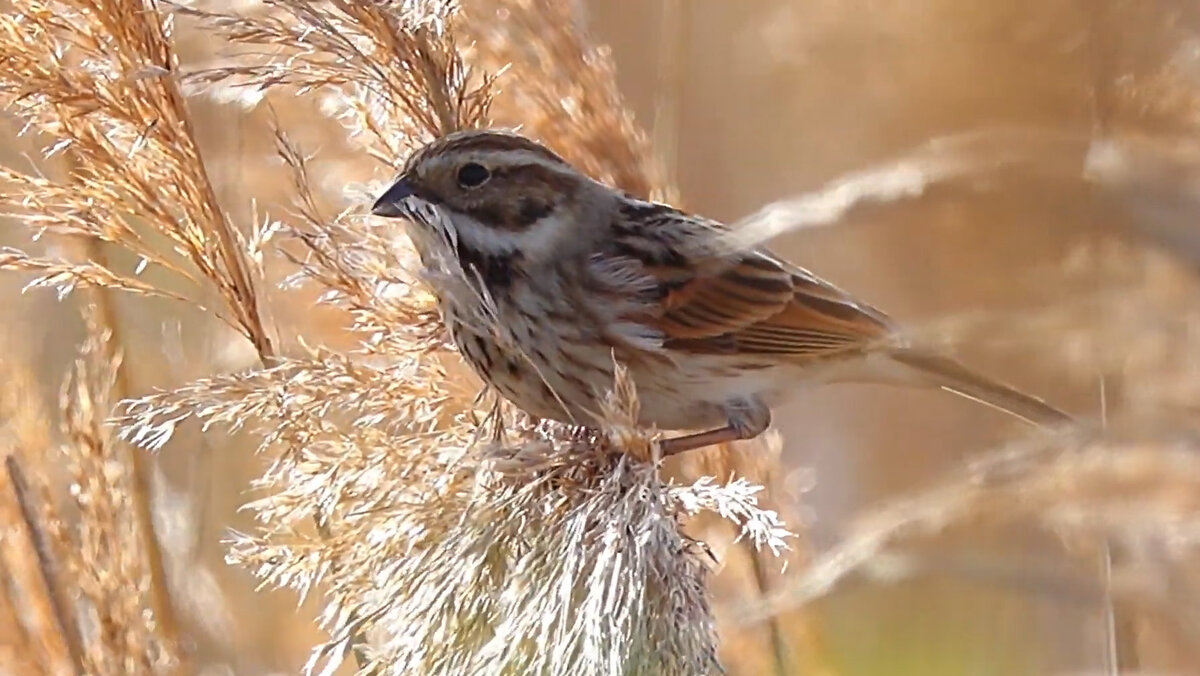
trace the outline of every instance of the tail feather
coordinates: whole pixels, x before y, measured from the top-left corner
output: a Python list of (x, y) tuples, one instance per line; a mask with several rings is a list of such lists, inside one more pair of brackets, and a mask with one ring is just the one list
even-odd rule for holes
[(917, 371), (929, 380), (931, 384), (949, 392), (986, 405), (1037, 426), (1056, 425), (1072, 421), (1071, 416), (1037, 398), (976, 373), (951, 358), (910, 349), (900, 349), (889, 354), (893, 360)]

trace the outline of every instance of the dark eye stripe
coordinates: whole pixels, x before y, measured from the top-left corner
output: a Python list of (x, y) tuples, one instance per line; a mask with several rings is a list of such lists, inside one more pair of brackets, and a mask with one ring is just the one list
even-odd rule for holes
[(516, 223), (523, 228), (531, 226), (536, 222), (549, 215), (554, 212), (554, 205), (552, 202), (530, 197), (526, 197), (519, 200)]
[(566, 193), (574, 190), (578, 183), (578, 178), (571, 174), (566, 174), (538, 164), (522, 164), (507, 166), (495, 166), (492, 171), (493, 178), (502, 178), (521, 185), (532, 186), (540, 186), (557, 193)]
[[(508, 166), (500, 165), (492, 168), (491, 179), (474, 194), (465, 191), (457, 201), (462, 203), (456, 208), (487, 226), (508, 231), (523, 231), (554, 212), (559, 202), (570, 197), (579, 186), (577, 178), (537, 164), (524, 164)], [(508, 196), (515, 193), (523, 196), (515, 198)]]
[(466, 207), (464, 211), (475, 220), (487, 226), (510, 231), (521, 231), (527, 229), (554, 211), (554, 204), (549, 201), (533, 197), (526, 197), (514, 202), (506, 202), (502, 203), (486, 202)]
[(462, 210), (474, 220), (488, 227), (505, 229), (509, 229), (508, 224), (509, 219), (502, 204), (485, 202), (483, 203), (467, 206)]

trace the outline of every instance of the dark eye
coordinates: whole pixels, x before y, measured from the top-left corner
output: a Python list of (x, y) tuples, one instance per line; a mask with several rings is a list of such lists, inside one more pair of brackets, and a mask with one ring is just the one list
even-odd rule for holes
[(490, 178), (490, 173), (486, 167), (476, 163), (467, 163), (460, 168), (457, 177), (459, 185), (464, 188), (472, 188), (480, 186)]

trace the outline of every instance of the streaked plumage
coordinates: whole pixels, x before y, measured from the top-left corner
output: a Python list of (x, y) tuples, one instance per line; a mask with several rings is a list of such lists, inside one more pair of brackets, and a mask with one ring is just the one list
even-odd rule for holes
[(770, 409), (805, 381), (857, 380), (942, 387), (1037, 423), (1063, 421), (1067, 416), (1040, 401), (975, 374), (948, 358), (895, 344), (895, 326), (882, 312), (765, 250), (733, 251), (721, 245), (722, 224), (620, 193), (581, 174), (547, 148), (519, 135), (494, 131), (468, 131), (444, 137), (413, 154), (399, 179), (373, 206), (376, 215), (409, 219), (409, 232), (432, 278), (449, 331), (468, 362), (500, 393), (534, 416), (594, 425), (599, 414), (596, 402), (613, 383), (614, 361), (628, 367), (641, 401), (641, 422), (665, 429), (716, 428), (709, 432), (666, 440), (668, 453), (761, 433), (770, 422)]

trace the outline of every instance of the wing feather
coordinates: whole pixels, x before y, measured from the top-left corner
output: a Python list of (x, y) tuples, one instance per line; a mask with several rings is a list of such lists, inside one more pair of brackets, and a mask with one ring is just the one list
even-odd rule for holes
[(778, 313), (792, 295), (792, 287), (782, 270), (776, 270), (772, 276), (753, 267), (735, 264), (711, 276), (693, 275), (684, 283), (669, 291), (661, 303), (660, 315), (654, 325), (668, 338), (683, 339), (711, 337), (739, 329), (767, 319)]
[(599, 257), (605, 266), (625, 270), (638, 269), (644, 277), (640, 288), (653, 290), (631, 315), (621, 317), (622, 322), (636, 321), (661, 336), (663, 349), (695, 353), (792, 356), (801, 358), (825, 356), (863, 346), (888, 334), (893, 326), (884, 314), (807, 271), (787, 264), (763, 250), (684, 257), (674, 255), (683, 241), (706, 236), (722, 226), (658, 205), (639, 207), (652, 218), (642, 220), (645, 229), (631, 230), (627, 220), (618, 230), (632, 240), (617, 243), (610, 254)]
[[(857, 352), (895, 331), (886, 315), (805, 270), (789, 265), (764, 250), (734, 252), (705, 246), (713, 232), (725, 230), (721, 224), (690, 216), (670, 207), (630, 199), (621, 209), (619, 219), (613, 224), (611, 245), (588, 260), (593, 291), (600, 293), (595, 311), (609, 318), (606, 332), (614, 348), (635, 347), (633, 354), (663, 356), (670, 360), (678, 353), (765, 356), (757, 365), (777, 360), (817, 360)], [(910, 367), (918, 382), (931, 384), (1039, 424), (1061, 424), (1071, 418), (1038, 399), (974, 373), (948, 358), (894, 345), (887, 352), (896, 365)]]
[(858, 302), (835, 287), (803, 271), (785, 264), (762, 252), (749, 252), (717, 275), (696, 275), (677, 293), (653, 326), (663, 332), (665, 348), (704, 353), (819, 356), (855, 348), (882, 337), (890, 331), (891, 324), (882, 313)]

